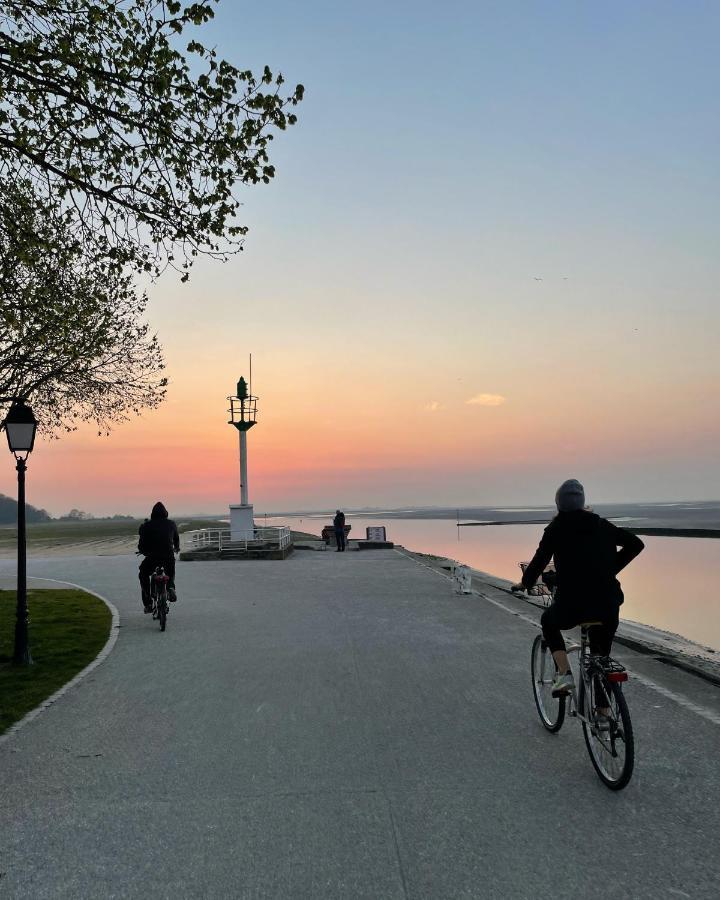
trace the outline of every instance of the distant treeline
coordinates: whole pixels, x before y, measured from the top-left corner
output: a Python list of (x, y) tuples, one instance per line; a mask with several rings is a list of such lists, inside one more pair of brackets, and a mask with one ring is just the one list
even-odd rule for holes
[[(0, 493), (0, 524), (15, 524), (17, 520), (17, 501)], [(51, 517), (46, 510), (37, 508), (27, 503), (26, 508), (26, 520), (28, 523), (45, 522), (50, 521)]]
[[(68, 513), (55, 519), (44, 509), (34, 507), (30, 504), (26, 504), (26, 522), (31, 523), (40, 523), (53, 521), (68, 522), (75, 522), (93, 520), (93, 515), (74, 508)], [(17, 501), (0, 493), (0, 525), (14, 525), (17, 520)], [(133, 521), (136, 517), (125, 515), (114, 515), (104, 518), (115, 521)]]

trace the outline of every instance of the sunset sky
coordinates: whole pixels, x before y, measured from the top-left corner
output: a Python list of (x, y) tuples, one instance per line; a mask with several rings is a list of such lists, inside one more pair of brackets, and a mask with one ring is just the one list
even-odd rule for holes
[[(258, 425), (250, 434), (250, 493), (257, 512), (325, 507), (547, 503), (561, 479), (578, 477), (592, 500), (717, 499), (720, 416), (718, 211), (719, 87), (717, 52), (720, 5), (704, 2), (405, 2), (347, 3), (279, 0), (271, 6), (223, 0), (204, 40), (236, 64), (258, 68), (266, 63), (307, 88), (298, 126), (277, 138), (273, 152), (278, 174), (272, 186), (243, 189), (242, 221), (251, 227), (244, 252), (226, 264), (200, 263), (186, 286), (169, 274), (150, 287), (150, 317), (166, 350), (171, 384), (167, 404), (99, 439), (90, 428), (38, 447), (28, 466), (28, 500), (58, 515), (75, 506), (96, 513), (145, 513), (158, 497), (175, 512), (219, 511), (238, 499), (237, 435), (226, 423), (226, 401), (253, 352), (253, 389), (260, 396)], [(0, 470), (0, 492), (15, 495), (15, 471), (8, 453)]]

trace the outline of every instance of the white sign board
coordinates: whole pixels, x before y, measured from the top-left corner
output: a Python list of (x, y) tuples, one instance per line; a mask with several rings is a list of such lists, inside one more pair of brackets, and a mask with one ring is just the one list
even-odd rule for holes
[(375, 541), (386, 542), (386, 530), (384, 526), (375, 526), (373, 527), (366, 527), (366, 540), (371, 541)]

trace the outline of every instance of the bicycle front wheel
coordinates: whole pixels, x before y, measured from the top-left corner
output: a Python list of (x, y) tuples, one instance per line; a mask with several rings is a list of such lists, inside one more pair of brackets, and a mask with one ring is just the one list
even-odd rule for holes
[(542, 635), (538, 635), (532, 645), (531, 660), (531, 668), (533, 692), (538, 713), (543, 726), (552, 733), (558, 732), (563, 725), (565, 714), (565, 696), (554, 698), (552, 694), (552, 684), (556, 674), (557, 668), (551, 653), (547, 647)]
[(166, 626), (168, 603), (167, 593), (165, 590), (160, 593), (158, 600), (158, 615), (161, 633), (166, 630)]
[[(583, 729), (587, 749), (596, 772), (605, 785), (612, 790), (622, 790), (630, 781), (634, 766), (634, 737), (629, 711), (625, 697), (619, 684), (609, 682), (604, 676), (596, 675), (591, 678), (589, 693), (583, 678), (580, 684), (579, 706), (583, 719)], [(610, 708), (609, 730), (598, 730), (596, 712), (597, 708)]]

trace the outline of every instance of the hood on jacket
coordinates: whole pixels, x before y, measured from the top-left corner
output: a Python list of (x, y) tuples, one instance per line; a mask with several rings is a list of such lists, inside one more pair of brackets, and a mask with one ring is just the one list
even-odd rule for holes
[(168, 517), (168, 512), (162, 502), (158, 501), (152, 508), (151, 517), (152, 520), (164, 518), (167, 519)]

